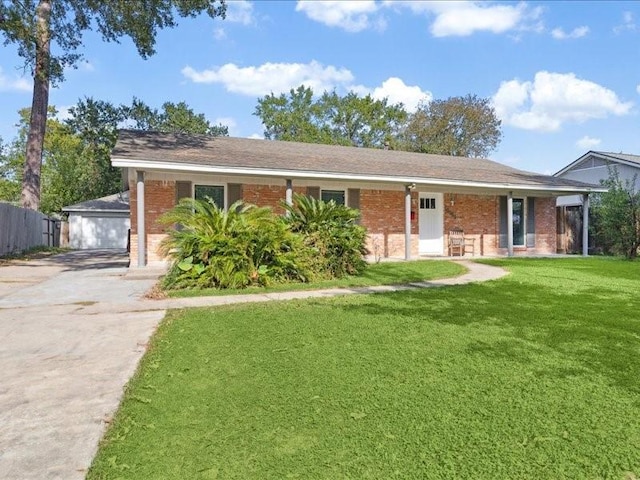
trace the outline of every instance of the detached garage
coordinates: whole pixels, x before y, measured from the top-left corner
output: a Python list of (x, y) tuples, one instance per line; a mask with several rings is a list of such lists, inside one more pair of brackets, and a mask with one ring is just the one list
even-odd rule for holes
[(127, 248), (130, 219), (129, 191), (127, 191), (65, 207), (61, 210), (69, 214), (69, 247), (77, 249), (123, 249)]

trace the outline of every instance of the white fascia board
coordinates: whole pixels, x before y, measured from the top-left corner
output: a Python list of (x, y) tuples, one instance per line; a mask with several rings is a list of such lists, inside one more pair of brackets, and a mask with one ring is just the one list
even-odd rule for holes
[(537, 191), (581, 193), (606, 192), (605, 188), (582, 188), (567, 186), (528, 185), (504, 183), (477, 182), (418, 177), (404, 177), (373, 175), (329, 173), (325, 172), (299, 171), (269, 169), (242, 167), (205, 166), (205, 165), (135, 160), (120, 158), (112, 158), (111, 162), (114, 167), (128, 167), (140, 170), (158, 170), (181, 171), (195, 173), (215, 173), (225, 175), (244, 175), (286, 178), (341, 180), (369, 182), (380, 182), (402, 184), (431, 185), (459, 187), (467, 187), (487, 189), (499, 189), (527, 191)]

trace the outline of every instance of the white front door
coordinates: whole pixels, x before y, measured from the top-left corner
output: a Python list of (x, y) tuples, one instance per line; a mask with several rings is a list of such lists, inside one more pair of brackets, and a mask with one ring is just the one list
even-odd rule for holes
[(439, 193), (428, 193), (420, 192), (419, 197), (419, 253), (430, 255), (443, 255), (443, 194)]

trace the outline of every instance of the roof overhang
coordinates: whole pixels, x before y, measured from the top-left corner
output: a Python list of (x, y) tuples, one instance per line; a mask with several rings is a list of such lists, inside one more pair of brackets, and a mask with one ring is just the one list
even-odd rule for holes
[(568, 185), (552, 186), (547, 185), (488, 182), (477, 182), (435, 178), (404, 176), (389, 176), (346, 173), (334, 173), (311, 171), (261, 168), (220, 166), (196, 164), (152, 161), (148, 160), (120, 158), (113, 157), (111, 161), (114, 167), (132, 168), (143, 171), (175, 171), (195, 173), (212, 173), (223, 175), (256, 176), (275, 178), (302, 179), (317, 179), (388, 183), (408, 185), (418, 185), (506, 191), (513, 190), (531, 192), (542, 192), (555, 195), (569, 195), (579, 193), (597, 193), (606, 192), (607, 188), (593, 187), (580, 187)]
[(579, 164), (590, 156), (596, 157), (611, 164), (616, 164), (627, 165), (636, 168), (640, 168), (639, 164), (634, 162), (614, 157), (610, 155), (603, 153), (595, 151), (589, 151), (557, 172), (552, 175), (555, 177), (560, 177), (564, 174), (572, 170), (575, 166)]

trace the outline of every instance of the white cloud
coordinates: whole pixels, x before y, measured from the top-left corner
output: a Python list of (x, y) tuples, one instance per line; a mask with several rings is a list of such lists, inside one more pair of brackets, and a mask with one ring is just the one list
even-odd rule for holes
[(229, 0), (227, 3), (227, 9), (225, 21), (235, 23), (239, 23), (246, 26), (253, 25), (257, 22), (256, 21), (254, 14), (252, 2), (245, 0)]
[(215, 83), (222, 84), (227, 91), (250, 96), (262, 96), (271, 93), (277, 94), (286, 92), (303, 84), (317, 92), (329, 91), (340, 86), (351, 84), (354, 78), (352, 73), (348, 69), (331, 66), (325, 66), (314, 60), (307, 64), (293, 63), (268, 63), (258, 66), (240, 67), (232, 63), (211, 69), (198, 71), (189, 66), (182, 68), (182, 74), (195, 83)]
[(337, 1), (333, 0), (328, 1), (314, 0), (298, 0), (295, 11), (304, 13), (309, 18), (313, 20), (324, 24), (330, 27), (335, 27), (340, 28), (349, 32), (358, 32), (370, 28), (374, 28), (383, 29), (385, 25), (383, 18), (374, 16), (379, 9), (379, 5), (373, 0), (352, 1), (342, 0)]
[(224, 29), (225, 28), (215, 28), (213, 32), (213, 35), (216, 40), (221, 40), (227, 37), (226, 32)]
[(360, 95), (370, 94), (375, 99), (380, 100), (387, 97), (389, 104), (403, 103), (407, 111), (411, 112), (415, 111), (418, 105), (421, 101), (430, 102), (433, 97), (432, 93), (428, 91), (424, 91), (418, 86), (412, 86), (406, 85), (402, 79), (395, 77), (390, 77), (379, 86), (372, 89), (361, 86), (354, 86), (349, 89)]
[(264, 139), (264, 134), (254, 133), (249, 136), (246, 138), (253, 139)]
[(629, 102), (622, 102), (613, 91), (593, 82), (578, 78), (572, 73), (563, 74), (539, 71), (533, 81), (520, 82), (516, 79), (510, 81), (502, 82), (492, 101), (497, 114), (504, 124), (528, 130), (555, 131), (561, 128), (562, 124), (568, 122), (581, 123), (590, 119), (606, 117), (610, 115), (624, 115), (629, 113), (633, 104)]
[(551, 34), (553, 38), (560, 40), (581, 38), (587, 35), (590, 31), (589, 26), (582, 26), (574, 29), (571, 32), (567, 33), (561, 28), (556, 28), (551, 31)]
[(589, 137), (590, 136), (585, 135), (585, 136), (576, 141), (576, 146), (581, 149), (584, 150), (589, 150), (597, 146), (601, 143), (601, 139)]
[(57, 112), (55, 118), (59, 121), (61, 122), (67, 120), (71, 118), (71, 115), (69, 110), (72, 106), (65, 106), (61, 105), (59, 106), (55, 106)]
[(635, 22), (634, 14), (628, 10), (623, 13), (623, 19), (622, 24), (618, 25), (613, 28), (614, 33), (619, 34), (625, 31), (636, 31), (638, 27)]
[(15, 75), (12, 77), (7, 76), (9, 75), (4, 74), (2, 69), (0, 66), (0, 91), (11, 91), (28, 92), (32, 90), (32, 81), (24, 77), (19, 77)]

